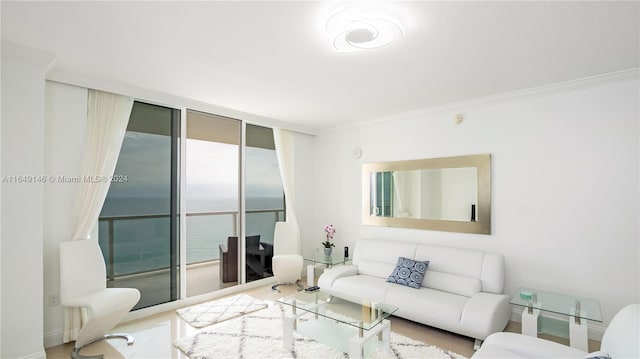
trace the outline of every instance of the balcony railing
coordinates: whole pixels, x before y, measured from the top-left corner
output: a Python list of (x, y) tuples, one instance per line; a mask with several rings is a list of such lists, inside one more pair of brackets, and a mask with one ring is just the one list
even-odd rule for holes
[[(148, 214), (150, 215), (109, 216), (99, 217), (99, 240), (107, 265), (107, 275), (109, 280), (123, 276), (147, 273), (160, 270), (168, 269), (170, 261), (169, 234), (170, 215), (166, 214)], [(237, 236), (238, 211), (220, 211), (216, 212), (186, 213), (187, 259), (188, 265), (215, 261), (219, 259), (218, 245), (226, 242), (228, 236)], [(284, 209), (246, 210), (246, 235), (260, 234), (262, 242), (273, 243), (273, 231), (276, 221), (284, 220)]]

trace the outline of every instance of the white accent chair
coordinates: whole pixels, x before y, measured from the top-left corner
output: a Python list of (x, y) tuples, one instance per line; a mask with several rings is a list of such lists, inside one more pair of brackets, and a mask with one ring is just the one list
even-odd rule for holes
[(472, 357), (476, 359), (487, 358), (493, 359), (504, 358), (603, 358), (609, 357), (613, 359), (632, 358), (640, 358), (640, 317), (639, 304), (631, 304), (620, 310), (614, 317), (607, 328), (602, 339), (600, 351), (590, 353), (543, 339), (520, 334), (503, 332), (491, 334), (484, 342), (481, 347)]
[[(140, 292), (133, 288), (106, 288), (106, 268), (104, 258), (96, 240), (87, 239), (83, 240), (68, 241), (60, 243), (60, 294), (61, 304), (66, 307), (80, 307), (82, 315), (82, 326), (77, 335), (74, 348), (71, 354), (71, 358), (85, 358), (78, 352), (84, 347), (99, 340), (117, 337), (127, 339), (129, 345), (133, 344), (134, 338), (127, 334), (107, 334), (131, 309), (140, 300)], [(103, 358), (102, 354), (90, 358)]]
[(272, 270), (277, 284), (272, 286), (272, 290), (279, 293), (278, 287), (282, 285), (296, 285), (298, 291), (304, 289), (300, 281), (303, 264), (303, 258), (300, 254), (300, 236), (299, 229), (296, 223), (292, 222), (276, 222), (275, 226), (272, 265)]

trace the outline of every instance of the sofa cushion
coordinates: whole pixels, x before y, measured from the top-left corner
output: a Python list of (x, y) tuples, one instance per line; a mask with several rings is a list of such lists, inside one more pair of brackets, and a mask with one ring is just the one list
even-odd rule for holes
[(382, 303), (387, 303), (385, 299), (388, 291), (391, 287), (399, 287), (396, 285), (391, 283), (387, 283), (385, 279), (366, 275), (355, 275), (336, 279), (332, 287), (327, 291), (336, 295), (345, 294), (352, 297), (363, 298)]
[(391, 274), (387, 279), (387, 282), (403, 285), (413, 288), (418, 289), (422, 286), (423, 279), (429, 263), (428, 261), (416, 261), (402, 256), (398, 258), (397, 263)]
[(447, 273), (437, 271), (429, 269), (425, 274), (422, 284), (425, 287), (444, 291), (469, 297), (481, 291), (482, 287), (481, 282), (478, 278), (473, 278)]
[(482, 271), (484, 252), (476, 250), (424, 244), (426, 245), (418, 245), (416, 249), (415, 260), (430, 260), (430, 270), (460, 275), (462, 276), (480, 278)]
[(402, 256), (408, 258), (414, 258), (416, 249), (416, 244), (410, 243), (398, 242), (386, 240), (367, 239), (356, 241), (353, 259), (353, 265), (358, 266), (360, 274), (365, 274), (374, 276), (385, 279), (389, 276), (395, 265), (398, 257)]
[(395, 262), (382, 262), (370, 260), (360, 260), (358, 267), (358, 274), (373, 276), (385, 280), (393, 270), (395, 266)]

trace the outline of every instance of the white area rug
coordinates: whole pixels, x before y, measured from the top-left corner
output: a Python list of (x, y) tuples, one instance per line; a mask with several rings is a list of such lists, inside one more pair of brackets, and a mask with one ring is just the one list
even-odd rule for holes
[(268, 307), (267, 303), (263, 302), (245, 294), (241, 294), (236, 296), (221, 299), (183, 308), (177, 310), (177, 314), (190, 325), (196, 328), (200, 328), (256, 311)]
[[(298, 359), (307, 358), (311, 359), (328, 358), (348, 358), (347, 354), (322, 343), (295, 334), (293, 351), (288, 351), (283, 348), (282, 335), (283, 327), (282, 314), (290, 308), (282, 308), (280, 304), (274, 302), (268, 308), (222, 323), (210, 327), (195, 335), (177, 340), (174, 345), (185, 353), (192, 359), (236, 358), (249, 359), (294, 358)], [(466, 357), (423, 343), (392, 332), (391, 337), (391, 348), (388, 353), (374, 352), (368, 355), (369, 358), (430, 358), (461, 359)]]

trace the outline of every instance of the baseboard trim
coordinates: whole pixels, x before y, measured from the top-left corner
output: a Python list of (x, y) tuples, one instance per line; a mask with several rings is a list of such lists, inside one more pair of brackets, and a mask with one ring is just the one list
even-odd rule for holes
[(44, 347), (41, 351), (24, 356), (20, 357), (23, 359), (46, 359), (46, 353), (44, 349)]
[[(599, 323), (590, 321), (588, 323), (588, 338), (593, 340), (602, 341), (602, 338), (606, 329), (603, 323)], [(524, 309), (520, 307), (513, 307), (510, 320), (516, 322), (521, 323), (521, 316)], [(567, 321), (569, 317), (563, 315), (551, 313), (541, 312), (540, 315), (542, 317), (556, 320)]]
[(62, 344), (63, 344), (63, 332), (62, 328), (57, 330), (46, 332), (44, 334), (44, 348), (48, 348)]

